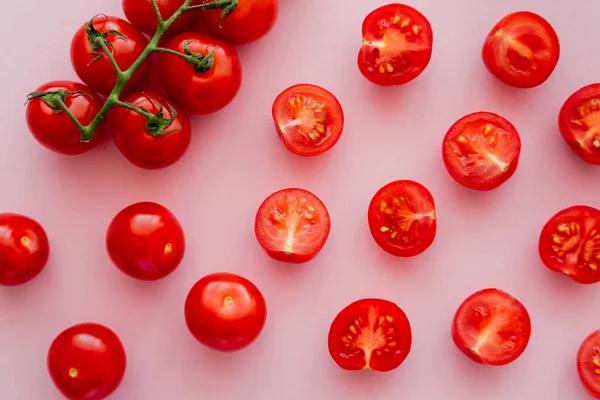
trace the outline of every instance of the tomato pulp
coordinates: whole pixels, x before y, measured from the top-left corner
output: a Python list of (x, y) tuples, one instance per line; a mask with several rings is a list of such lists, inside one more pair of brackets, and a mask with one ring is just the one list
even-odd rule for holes
[(600, 399), (600, 330), (599, 330), (592, 333), (584, 340), (579, 349), (577, 356), (577, 370), (582, 383), (584, 387), (591, 396)]
[(342, 368), (348, 370), (357, 370), (370, 369), (382, 372), (390, 371), (401, 365), (410, 352), (412, 341), (411, 327), (407, 316), (396, 304), (386, 300), (376, 299), (362, 299), (351, 304), (342, 310), (335, 318), (330, 327), (328, 339), (328, 346), (331, 357)]

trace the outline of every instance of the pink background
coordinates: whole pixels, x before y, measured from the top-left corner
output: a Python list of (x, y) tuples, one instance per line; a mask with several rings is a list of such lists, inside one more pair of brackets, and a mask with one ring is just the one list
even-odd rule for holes
[[(427, 71), (415, 81), (401, 88), (378, 88), (362, 78), (356, 65), (362, 19), (382, 0), (282, 0), (279, 21), (266, 39), (239, 49), (244, 69), (244, 85), (235, 101), (219, 114), (194, 118), (194, 135), (189, 153), (176, 166), (150, 173), (128, 164), (109, 140), (89, 154), (73, 158), (56, 155), (37, 145), (26, 129), (23, 104), (26, 94), (51, 79), (76, 79), (69, 60), (70, 37), (82, 22), (96, 13), (123, 15), (118, 0), (3, 2), (0, 35), (4, 40), (2, 105), (3, 139), (0, 149), (1, 192), (0, 210), (27, 214), (43, 223), (51, 239), (51, 257), (46, 269), (37, 279), (22, 287), (0, 290), (0, 398), (4, 400), (60, 399), (47, 373), (45, 362), (47, 349), (54, 336), (72, 324), (93, 320), (110, 326), (121, 336), (128, 353), (127, 375), (113, 399), (175, 400), (436, 399), (587, 399), (575, 371), (575, 354), (583, 338), (599, 327), (600, 285), (584, 287), (544, 268), (537, 255), (537, 239), (543, 223), (558, 210), (577, 203), (600, 207), (600, 171), (577, 158), (558, 135), (556, 119), (562, 102), (577, 88), (599, 80), (600, 56), (597, 45), (600, 4), (592, 0), (410, 0), (429, 18), (434, 30), (434, 54)], [(238, 272), (255, 282), (267, 299), (269, 314), (264, 332), (254, 345), (239, 353), (225, 355), (200, 346), (186, 330), (182, 309), (188, 290), (203, 275), (216, 271)], [(399, 369), (387, 374), (344, 372), (329, 357), (326, 340), (331, 319), (347, 304), (362, 297), (380, 297), (396, 302), (405, 310), (413, 326), (414, 342), (410, 356)], [(183, 224), (189, 245), (183, 264), (171, 277), (156, 283), (139, 282), (125, 276), (111, 264), (104, 247), (104, 233), (112, 217), (123, 207), (141, 200), (158, 201), (171, 209)], [(498, 190), (485, 194), (461, 188), (446, 172), (441, 159), (441, 141), (448, 127), (464, 114), (481, 110), (497, 112), (513, 122), (522, 134), (523, 150), (516, 176)], [(530, 311), (534, 333), (525, 354), (513, 364), (499, 369), (477, 365), (458, 352), (450, 338), (450, 322), (458, 305), (472, 292), (494, 286), (517, 296)], [(502, 16), (524, 8), (544, 15), (555, 26), (562, 44), (561, 62), (549, 81), (537, 89), (522, 91), (500, 85), (486, 71), (479, 57), (484, 36)], [(329, 208), (333, 232), (321, 255), (302, 267), (276, 263), (263, 254), (254, 237), (253, 224), (256, 208), (271, 192), (294, 185), (315, 192)], [(376, 246), (369, 233), (365, 214), (371, 197), (384, 183), (405, 178), (419, 181), (430, 189), (437, 203), (439, 233), (429, 252), (406, 261), (386, 254)], [(320, 84), (337, 95), (348, 119), (341, 141), (331, 152), (312, 160), (292, 156), (278, 140), (270, 116), (272, 101), (281, 90), (300, 82)]]

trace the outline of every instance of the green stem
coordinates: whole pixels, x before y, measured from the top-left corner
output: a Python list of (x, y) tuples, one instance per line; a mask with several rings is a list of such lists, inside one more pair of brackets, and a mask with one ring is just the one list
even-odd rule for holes
[(131, 104), (129, 103), (123, 102), (119, 100), (116, 100), (114, 104), (115, 106), (119, 106), (127, 109), (137, 113), (147, 118), (151, 118), (155, 116), (142, 108)]
[(123, 73), (123, 72), (117, 63), (112, 53), (103, 40), (100, 40), (99, 43), (116, 72), (118, 77), (120, 77)]
[(153, 51), (166, 53), (178, 56), (188, 61), (190, 56), (187, 55), (174, 50), (169, 49), (160, 47), (158, 47), (154, 49), (155, 50)]
[[(67, 106), (59, 95), (57, 95), (54, 100), (59, 106), (67, 115), (78, 127), (81, 130), (85, 129), (85, 128), (75, 116)], [(92, 138), (90, 136), (90, 138), (88, 140)]]
[(157, 19), (158, 24), (164, 23), (164, 21), (161, 14), (156, 0), (151, 0), (152, 5), (154, 9)]

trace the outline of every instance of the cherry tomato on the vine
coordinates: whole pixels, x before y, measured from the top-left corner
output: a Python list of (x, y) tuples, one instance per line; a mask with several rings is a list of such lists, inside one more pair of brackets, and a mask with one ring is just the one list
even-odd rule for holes
[(514, 297), (497, 289), (485, 289), (471, 295), (461, 304), (456, 313), (452, 325), (452, 337), (457, 347), (472, 360), (482, 364), (497, 366), (508, 364), (518, 358), (524, 351), (529, 341), (531, 334), (531, 323), (529, 315), (525, 307)]
[(405, 313), (396, 304), (386, 300), (369, 298), (356, 301), (345, 308), (336, 316), (330, 327), (328, 338), (328, 346), (331, 357), (342, 368), (346, 370), (359, 370), (370, 369), (382, 372), (388, 372), (400, 366), (409, 354), (412, 342), (411, 326)]
[(147, 169), (159, 169), (172, 165), (182, 157), (188, 149), (191, 138), (191, 128), (189, 119), (182, 109), (171, 101), (162, 97), (159, 94), (149, 91), (131, 93), (122, 100), (143, 109), (155, 117), (150, 120), (135, 111), (120, 107), (116, 111), (114, 120), (114, 140), (119, 150), (130, 162), (139, 167)]
[[(238, 0), (237, 5), (232, 13), (225, 18), (220, 19), (223, 10), (201, 10), (198, 14), (197, 26), (199, 31), (204, 32), (212, 36), (216, 36), (229, 43), (238, 45), (250, 43), (261, 38), (269, 32), (274, 25), (278, 15), (279, 7), (279, 0)], [(208, 3), (214, 0), (203, 0), (202, 3)]]
[[(59, 96), (70, 111), (82, 125), (86, 126), (94, 119), (102, 107), (103, 102), (99, 95), (83, 84), (69, 81), (52, 81), (40, 87), (30, 95), (26, 110), (26, 118), (29, 129), (36, 140), (45, 147), (55, 152), (67, 155), (76, 155), (89, 151), (98, 141), (104, 130), (104, 124), (101, 124), (90, 141), (86, 142), (81, 141), (81, 132), (78, 127), (61, 108), (52, 104), (52, 99), (46, 96)], [(52, 92), (44, 96), (40, 93), (47, 93)], [(50, 102), (44, 101), (45, 97)]]
[(49, 242), (46, 232), (38, 222), (26, 216), (17, 214), (3, 213), (0, 216), (0, 285), (9, 286), (19, 285), (29, 281), (38, 275), (46, 265), (49, 255)]
[(179, 53), (192, 55), (201, 62), (195, 65), (176, 55), (170, 54), (161, 54), (160, 65), (160, 79), (169, 95), (183, 107), (193, 113), (202, 114), (215, 112), (223, 108), (232, 101), (238, 92), (242, 81), (242, 70), (238, 54), (231, 45), (198, 33), (186, 32), (171, 39), (165, 47)]
[(368, 220), (371, 233), (377, 244), (384, 250), (393, 255), (403, 257), (412, 257), (424, 252), (433, 243), (436, 233), (436, 219), (434, 199), (429, 191), (422, 185), (416, 182), (407, 180), (403, 180), (390, 183), (379, 190), (372, 199), (368, 212)]
[(272, 109), (272, 113), (277, 131), (284, 144), (291, 152), (303, 156), (314, 156), (322, 154), (334, 146), (341, 136), (344, 124), (344, 116), (342, 108), (336, 97), (328, 91), (316, 85), (300, 84), (287, 88), (275, 99)]
[(401, 4), (389, 4), (372, 11), (365, 19), (362, 26), (362, 44), (358, 57), (358, 66), (363, 75), (370, 81), (376, 84), (386, 86), (401, 85), (413, 80), (425, 70), (431, 59), (433, 42), (433, 34), (431, 26), (427, 18), (414, 8)]
[[(153, 6), (151, 0), (123, 0), (122, 3), (123, 10), (125, 15), (132, 25), (144, 33), (150, 36), (154, 35), (157, 29), (158, 23), (155, 11)], [(194, 12), (185, 12), (173, 23), (165, 33), (165, 35), (173, 35), (184, 31), (190, 26), (194, 19)], [(168, 20), (185, 2), (185, 0), (156, 0), (159, 10), (164, 21)]]
[(47, 364), (49, 373), (56, 386), (65, 397), (71, 400), (103, 400), (117, 389), (123, 378), (126, 367), (126, 355), (125, 350), (118, 336), (110, 329), (102, 325), (94, 323), (85, 323), (70, 327), (58, 335), (51, 344), (47, 357)]
[(271, 195), (261, 205), (257, 213), (255, 221), (255, 233), (259, 243), (268, 255), (277, 260), (286, 262), (299, 263), (307, 262), (315, 257), (323, 247), (330, 233), (330, 219), (327, 209), (320, 199), (313, 194), (303, 189), (285, 189)]
[[(99, 15), (93, 18), (93, 24), (88, 21), (74, 35), (71, 45), (71, 59), (74, 70), (84, 83), (102, 94), (109, 94), (113, 89), (117, 80), (117, 73), (100, 44), (105, 39), (107, 49), (111, 52), (121, 70), (125, 71), (138, 59), (149, 43), (145, 36), (128, 22), (116, 17)], [(151, 68), (151, 61), (149, 57), (132, 76), (126, 87), (129, 91), (140, 85), (146, 80)]]
[(574, 206), (563, 210), (554, 215), (546, 224), (541, 233), (539, 241), (539, 254), (544, 264), (551, 270), (562, 273), (577, 282), (583, 284), (591, 284), (600, 282), (600, 210), (586, 206)]
[(547, 80), (554, 70), (558, 62), (560, 54), (560, 44), (556, 33), (550, 24), (539, 15), (529, 12), (517, 12), (508, 15), (496, 24), (487, 37), (483, 47), (483, 60), (489, 71), (497, 78), (508, 85), (519, 88), (530, 88), (538, 86)]
[(559, 118), (559, 126), (563, 137), (573, 150), (584, 160), (592, 164), (600, 165), (600, 83), (596, 83), (580, 89), (568, 98), (562, 107)]
[(582, 383), (584, 387), (591, 396), (600, 399), (600, 330), (597, 330), (586, 337), (579, 349), (577, 356), (577, 370)]
[(183, 230), (175, 215), (162, 205), (150, 202), (141, 202), (129, 206), (118, 213), (110, 223), (106, 236), (106, 245), (109, 256), (113, 262), (122, 272), (136, 279), (151, 281), (161, 279), (172, 273), (182, 261), (185, 250), (185, 238)]
[(444, 163), (449, 173), (456, 181), (469, 188), (480, 190), (490, 190), (496, 188), (508, 180), (515, 172), (518, 164), (521, 148), (520, 137), (516, 129), (510, 122), (498, 115), (487, 112), (478, 112), (463, 117), (451, 127), (444, 138), (442, 150)]
[(216, 350), (229, 352), (241, 350), (254, 342), (261, 332), (265, 323), (267, 312), (265, 299), (257, 287), (247, 279), (237, 275), (228, 273), (215, 273), (202, 278), (193, 286), (188, 295), (185, 304), (185, 317), (187, 325), (192, 335), (201, 343)]

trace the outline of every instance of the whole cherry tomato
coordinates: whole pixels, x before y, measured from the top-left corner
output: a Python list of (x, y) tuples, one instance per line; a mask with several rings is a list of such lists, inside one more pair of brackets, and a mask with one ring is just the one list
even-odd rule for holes
[(185, 237), (181, 226), (175, 216), (166, 208), (160, 204), (149, 202), (140, 202), (127, 207), (118, 213), (110, 223), (106, 236), (106, 245), (109, 256), (114, 263), (122, 272), (136, 279), (151, 281), (161, 279), (172, 273), (182, 261), (185, 250)]
[(401, 4), (389, 4), (372, 11), (365, 19), (362, 26), (362, 45), (358, 57), (358, 65), (361, 72), (368, 80), (378, 85), (389, 86), (405, 84), (419, 76), (427, 67), (431, 59), (433, 42), (433, 35), (431, 26), (427, 18), (414, 8)]
[(547, 80), (554, 70), (558, 62), (560, 54), (560, 44), (556, 33), (550, 24), (539, 15), (529, 12), (517, 12), (508, 15), (496, 24), (487, 37), (483, 47), (483, 60), (489, 71), (497, 78), (508, 85), (519, 88), (530, 88), (538, 86)]
[(600, 330), (597, 330), (589, 335), (583, 342), (580, 347), (577, 356), (577, 370), (582, 383), (589, 394), (595, 398), (600, 399)]
[[(199, 31), (218, 37), (227, 42), (238, 45), (250, 43), (266, 35), (273, 27), (277, 18), (279, 9), (279, 0), (236, 0), (237, 4), (233, 12), (226, 17), (221, 19), (223, 13), (223, 9), (213, 10), (203, 10), (199, 12), (197, 27)], [(209, 3), (214, 0), (203, 0), (202, 3)]]
[(45, 231), (39, 223), (32, 219), (23, 215), (4, 213), (0, 215), (0, 285), (11, 286), (19, 285), (29, 281), (38, 275), (46, 265), (49, 255), (49, 242)]
[(126, 365), (126, 355), (125, 350), (118, 336), (110, 329), (102, 325), (94, 323), (85, 323), (70, 327), (58, 335), (52, 343), (48, 351), (47, 360), (48, 369), (51, 377), (56, 386), (65, 397), (72, 400), (98, 400), (105, 399), (118, 388), (124, 376)]
[(240, 276), (227, 273), (216, 273), (204, 277), (193, 286), (188, 295), (185, 304), (185, 317), (188, 328), (192, 334), (200, 343), (217, 350), (229, 352), (243, 349), (256, 340), (264, 326), (267, 313), (265, 300), (258, 288), (250, 281)]
[[(116, 17), (100, 15), (85, 23), (74, 35), (71, 45), (71, 60), (74, 70), (83, 82), (101, 94), (109, 94), (116, 85), (117, 73), (103, 49), (100, 43), (104, 41), (107, 48), (113, 56), (121, 70), (125, 71), (138, 59), (149, 43), (145, 36), (137, 29), (126, 21)], [(151, 68), (151, 59), (147, 59), (132, 76), (127, 85), (129, 90), (141, 85), (147, 78)]]
[(119, 150), (130, 162), (139, 167), (147, 169), (158, 169), (168, 167), (180, 159), (188, 149), (191, 138), (191, 128), (188, 116), (174, 103), (151, 91), (133, 92), (122, 100), (128, 103), (142, 108), (154, 117), (149, 120), (144, 116), (134, 111), (124, 108), (118, 108), (115, 113), (113, 135), (114, 140)]
[(160, 78), (167, 93), (183, 107), (193, 113), (202, 114), (215, 112), (223, 108), (232, 101), (238, 92), (242, 81), (242, 70), (238, 55), (234, 48), (228, 44), (197, 33), (188, 32), (180, 34), (169, 41), (166, 48), (179, 53), (189, 55), (196, 59), (197, 66), (176, 55), (166, 53), (161, 55), (160, 70)]
[[(158, 23), (155, 12), (151, 0), (123, 0), (122, 5), (125, 15), (132, 25), (144, 33), (150, 36), (154, 35), (157, 29)], [(165, 35), (173, 35), (185, 31), (190, 25), (194, 19), (194, 12), (185, 12), (173, 23), (165, 33)], [(164, 21), (168, 20), (185, 2), (185, 0), (156, 0), (159, 10)]]
[(94, 119), (102, 107), (103, 102), (99, 95), (83, 84), (69, 81), (54, 81), (41, 86), (34, 92), (30, 94), (26, 110), (26, 118), (29, 129), (36, 140), (45, 147), (55, 152), (67, 155), (76, 155), (89, 151), (97, 142), (104, 130), (104, 123), (99, 126), (91, 140), (86, 142), (81, 141), (82, 134), (79, 128), (55, 102), (59, 98), (82, 125), (86, 126)]
[(386, 300), (372, 299), (359, 300), (344, 308), (335, 318), (330, 327), (328, 339), (328, 346), (331, 357), (342, 368), (348, 370), (358, 370), (371, 369), (376, 371), (385, 372), (391, 371), (402, 364), (410, 352), (412, 341), (411, 327), (405, 312), (394, 303)]
[(559, 126), (563, 137), (573, 150), (584, 160), (592, 164), (600, 165), (600, 83), (596, 83), (585, 87), (577, 91), (567, 99), (561, 110), (559, 118)]

